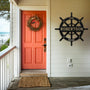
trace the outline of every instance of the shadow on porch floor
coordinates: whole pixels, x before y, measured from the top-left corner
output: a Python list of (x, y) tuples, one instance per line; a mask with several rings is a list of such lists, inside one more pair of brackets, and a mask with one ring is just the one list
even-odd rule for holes
[(42, 87), (28, 88), (18, 88), (19, 79), (21, 78), (16, 78), (10, 85), (8, 89), (9, 90), (90, 90), (90, 77), (86, 77), (82, 78), (84, 77), (80, 78), (79, 77), (77, 78), (58, 78), (54, 77), (56, 78), (52, 77), (48, 79), (50, 80), (52, 86), (50, 87)]

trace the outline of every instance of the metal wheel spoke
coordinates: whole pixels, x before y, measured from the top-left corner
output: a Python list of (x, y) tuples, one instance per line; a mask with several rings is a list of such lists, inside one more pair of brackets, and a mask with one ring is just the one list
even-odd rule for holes
[(72, 44), (73, 40), (72, 42), (73, 36), (73, 32), (71, 32), (71, 47), (72, 45)]
[(71, 18), (71, 28), (73, 24), (73, 20)]
[(79, 22), (78, 22), (73, 26), (76, 27)]
[(69, 27), (69, 26), (65, 21), (64, 23)]
[(73, 33), (77, 34), (75, 35), (79, 37), (79, 35), (75, 32)]
[(65, 38), (68, 34), (70, 32), (68, 32), (64, 35), (63, 36), (59, 41), (60, 41)]

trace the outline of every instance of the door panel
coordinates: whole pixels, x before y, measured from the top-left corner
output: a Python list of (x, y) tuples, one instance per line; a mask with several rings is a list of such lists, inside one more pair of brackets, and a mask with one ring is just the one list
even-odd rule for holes
[[(46, 48), (43, 46), (46, 42), (44, 39), (46, 38), (46, 11), (23, 11), (21, 12), (22, 18), (22, 38), (21, 36), (22, 40), (22, 69), (46, 69), (46, 53), (44, 49)], [(39, 29), (41, 30), (36, 31), (32, 31), (27, 25), (27, 23), (30, 17), (34, 16), (36, 15), (41, 19), (43, 24), (41, 28)], [(38, 23), (36, 23), (35, 26), (36, 28), (38, 25)]]

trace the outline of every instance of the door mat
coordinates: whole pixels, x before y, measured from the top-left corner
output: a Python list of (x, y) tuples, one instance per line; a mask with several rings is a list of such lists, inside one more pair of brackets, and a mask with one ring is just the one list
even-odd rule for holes
[(26, 88), (35, 87), (50, 87), (50, 83), (48, 79), (48, 77), (42, 76), (43, 77), (37, 76), (39, 77), (23, 77), (20, 79), (18, 87), (21, 88), (19, 87), (23, 88), (28, 87)]

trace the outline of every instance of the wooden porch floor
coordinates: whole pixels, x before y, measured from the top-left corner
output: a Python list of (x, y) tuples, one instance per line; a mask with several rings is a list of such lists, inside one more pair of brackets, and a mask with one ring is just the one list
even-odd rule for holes
[(51, 83), (52, 86), (50, 87), (41, 87), (27, 88), (19, 88), (18, 85), (20, 78), (15, 79), (13, 82), (11, 82), (7, 90), (90, 90), (90, 77), (59, 77), (53, 78), (55, 77), (50, 77), (49, 79)]

